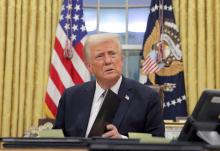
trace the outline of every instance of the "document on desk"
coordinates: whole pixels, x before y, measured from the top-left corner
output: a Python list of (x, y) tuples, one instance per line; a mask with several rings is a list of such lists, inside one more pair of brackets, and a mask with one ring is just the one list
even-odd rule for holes
[(145, 143), (158, 144), (167, 144), (171, 142), (171, 140), (163, 137), (157, 137), (150, 135), (152, 134), (145, 133), (129, 132), (128, 134), (129, 138), (134, 139), (139, 139), (141, 143)]
[(106, 126), (107, 124), (111, 124), (114, 118), (120, 104), (121, 100), (121, 98), (111, 90), (109, 89), (107, 92), (106, 97), (105, 95), (104, 101), (96, 118), (94, 123), (88, 136), (90, 137), (97, 136), (101, 136), (106, 130)]
[(49, 129), (45, 130), (39, 131), (39, 137), (40, 137), (43, 138), (41, 137), (52, 138), (64, 138), (64, 135), (62, 129)]

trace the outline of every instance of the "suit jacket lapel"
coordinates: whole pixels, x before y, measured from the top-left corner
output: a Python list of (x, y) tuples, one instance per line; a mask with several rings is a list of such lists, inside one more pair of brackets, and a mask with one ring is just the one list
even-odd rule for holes
[(87, 128), (88, 123), (91, 110), (91, 108), (93, 100), (95, 89), (95, 81), (93, 81), (90, 83), (89, 84), (82, 93), (82, 100), (85, 102), (84, 105), (83, 109), (82, 114), (81, 124), (79, 125), (81, 130), (82, 130), (82, 136), (86, 136), (85, 135)]
[(117, 127), (119, 127), (122, 120), (124, 116), (128, 109), (130, 102), (132, 101), (133, 93), (131, 93), (132, 91), (132, 85), (128, 82), (126, 78), (123, 77), (122, 82), (120, 86), (118, 94), (121, 98), (121, 102), (119, 106), (118, 111), (116, 113), (115, 117), (113, 121), (113, 124)]

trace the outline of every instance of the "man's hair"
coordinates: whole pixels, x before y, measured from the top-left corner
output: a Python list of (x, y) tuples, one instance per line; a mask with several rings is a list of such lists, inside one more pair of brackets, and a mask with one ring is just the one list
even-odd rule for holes
[(84, 54), (86, 58), (89, 58), (90, 56), (90, 48), (91, 44), (96, 44), (107, 41), (111, 40), (117, 44), (118, 44), (120, 51), (122, 50), (120, 40), (120, 36), (118, 34), (108, 33), (97, 33), (99, 34), (95, 34), (88, 36), (85, 42), (84, 47)]

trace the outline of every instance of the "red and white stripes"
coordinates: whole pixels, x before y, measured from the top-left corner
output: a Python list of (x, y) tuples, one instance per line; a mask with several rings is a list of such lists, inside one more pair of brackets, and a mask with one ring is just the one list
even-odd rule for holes
[(79, 84), (84, 82), (90, 80), (90, 75), (83, 60), (83, 49), (84, 39), (85, 37), (78, 43), (73, 47), (73, 56), (70, 60), (65, 58), (64, 56), (64, 52), (66, 44), (68, 38), (66, 34), (60, 25), (59, 23), (58, 25), (55, 40), (54, 48), (52, 54), (50, 69), (50, 75), (49, 77), (47, 90), (45, 100), (46, 105), (48, 109), (54, 117), (56, 116), (58, 104), (61, 96), (65, 88)]

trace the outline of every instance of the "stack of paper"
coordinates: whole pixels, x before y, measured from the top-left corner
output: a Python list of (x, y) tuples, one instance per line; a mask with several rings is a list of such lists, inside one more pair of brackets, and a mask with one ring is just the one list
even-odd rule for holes
[(139, 139), (141, 143), (145, 143), (156, 144), (167, 144), (171, 142), (171, 140), (163, 137), (157, 137), (150, 135), (152, 134), (145, 133), (129, 132), (128, 134), (129, 138), (134, 139)]

